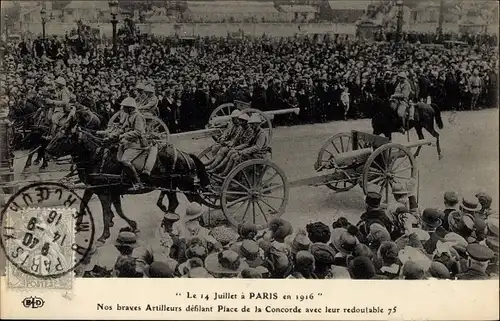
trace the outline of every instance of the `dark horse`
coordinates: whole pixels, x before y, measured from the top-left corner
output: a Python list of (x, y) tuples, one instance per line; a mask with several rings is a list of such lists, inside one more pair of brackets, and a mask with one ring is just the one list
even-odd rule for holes
[[(46, 148), (49, 143), (49, 139), (47, 138), (49, 134), (51, 126), (51, 121), (48, 117), (47, 110), (42, 107), (38, 109), (34, 117), (35, 120), (30, 132), (25, 138), (24, 141), (31, 147), (25, 165), (24, 170), (28, 169), (31, 166), (33, 154), (37, 153), (37, 157), (33, 163), (37, 166), (43, 159), (41, 170), (47, 168), (48, 164), (46, 154)], [(78, 109), (72, 119), (68, 121), (68, 127), (72, 124), (77, 124), (89, 130), (97, 130), (101, 128), (101, 122), (98, 116), (89, 110), (85, 109)]]
[[(441, 159), (442, 155), (440, 145), (439, 134), (434, 127), (434, 120), (440, 130), (443, 128), (443, 124), (439, 107), (435, 104), (430, 105), (422, 103), (417, 103), (415, 106), (415, 111), (414, 120), (408, 123), (408, 130), (415, 128), (417, 134), (420, 140), (425, 139), (422, 129), (426, 129), (432, 136), (436, 138), (436, 146), (439, 159)], [(380, 135), (382, 134), (392, 140), (392, 133), (398, 132), (401, 127), (401, 120), (394, 108), (390, 106), (391, 103), (387, 103), (381, 102), (376, 108), (376, 110), (372, 118), (373, 135)], [(418, 146), (415, 156), (418, 156), (422, 146)]]
[[(118, 215), (125, 220), (133, 231), (137, 231), (137, 223), (126, 216), (123, 211), (120, 196), (128, 194), (141, 194), (148, 193), (158, 188), (163, 189), (158, 204), (162, 211), (174, 213), (179, 203), (177, 199), (176, 190), (186, 192), (186, 196), (190, 202), (202, 202), (195, 179), (197, 175), (200, 186), (207, 186), (210, 182), (203, 163), (195, 156), (191, 154), (187, 154), (177, 150), (171, 144), (164, 144), (158, 147), (158, 156), (150, 177), (142, 180), (149, 187), (141, 191), (129, 192), (131, 185), (127, 178), (122, 173), (122, 165), (116, 160), (116, 148), (106, 150), (104, 140), (95, 136), (91, 133), (74, 126), (73, 129), (60, 133), (52, 139), (47, 148), (47, 153), (53, 157), (59, 157), (71, 155), (81, 181), (89, 187), (84, 190), (82, 206), (89, 202), (93, 194), (97, 195), (101, 202), (103, 214), (104, 229), (98, 241), (103, 244), (110, 235), (110, 228), (114, 225), (112, 221), (114, 215), (110, 205), (113, 205)], [(164, 195), (168, 197), (169, 205), (167, 210), (161, 203)]]

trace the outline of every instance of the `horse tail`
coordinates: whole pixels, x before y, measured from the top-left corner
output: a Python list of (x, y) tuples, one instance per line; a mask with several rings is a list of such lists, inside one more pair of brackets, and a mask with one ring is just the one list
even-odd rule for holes
[(435, 112), (435, 115), (434, 115), (436, 123), (439, 129), (443, 129), (444, 126), (443, 123), (441, 116), (441, 112), (439, 107), (436, 103), (431, 104), (431, 105)]
[(198, 177), (200, 181), (200, 185), (203, 187), (208, 185), (210, 184), (210, 180), (204, 165), (202, 161), (196, 156), (192, 154), (189, 154), (189, 155), (195, 164), (196, 168), (196, 172)]

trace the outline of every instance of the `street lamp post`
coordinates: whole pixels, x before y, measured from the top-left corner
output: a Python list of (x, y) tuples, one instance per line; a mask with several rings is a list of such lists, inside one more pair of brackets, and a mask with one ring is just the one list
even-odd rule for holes
[(46, 34), (45, 27), (47, 19), (47, 14), (45, 8), (42, 8), (40, 12), (42, 24), (42, 36), (43, 40), (45, 40)]
[(437, 32), (438, 41), (440, 41), (442, 40), (443, 32), (444, 14), (444, 0), (440, 0), (439, 15), (438, 25)]
[(402, 40), (402, 36), (403, 18), (403, 0), (398, 0), (396, 1), (397, 11), (397, 23), (396, 38), (396, 42), (400, 42)]
[(116, 19), (117, 15), (118, 5), (118, 1), (116, 0), (112, 0), (107, 4), (109, 4), (110, 12), (112, 17), (111, 21), (112, 25), (112, 33), (113, 49), (113, 53), (116, 57), (117, 51), (117, 31), (116, 29), (118, 20)]

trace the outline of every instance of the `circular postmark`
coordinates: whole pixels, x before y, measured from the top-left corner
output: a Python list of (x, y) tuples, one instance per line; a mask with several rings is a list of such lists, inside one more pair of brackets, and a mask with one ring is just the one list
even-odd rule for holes
[(22, 188), (8, 200), (1, 213), (0, 220), (0, 228), (1, 246), (9, 262), (22, 272), (40, 278), (58, 278), (72, 271), (88, 257), (93, 246), (95, 230), (94, 221), (87, 204), (72, 190), (62, 184), (53, 182), (36, 182)]

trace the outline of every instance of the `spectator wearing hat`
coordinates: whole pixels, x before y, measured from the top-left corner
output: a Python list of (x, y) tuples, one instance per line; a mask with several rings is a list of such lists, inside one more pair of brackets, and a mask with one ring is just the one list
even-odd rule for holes
[(360, 256), (362, 257), (357, 257), (352, 260), (349, 264), (348, 268), (350, 275), (352, 279), (365, 279), (363, 280), (372, 279), (385, 279), (385, 276), (377, 275), (375, 267), (372, 261), (368, 257)]
[(337, 228), (332, 231), (331, 242), (331, 246), (336, 252), (334, 256), (334, 261), (331, 263), (340, 266), (346, 266), (348, 257), (352, 252), (356, 246), (360, 243), (357, 237), (358, 231), (356, 227), (351, 225), (347, 229), (341, 228)]
[(262, 273), (257, 269), (253, 268), (246, 268), (240, 273), (240, 277), (244, 279), (262, 279), (263, 277)]
[(429, 280), (430, 278), (441, 279), (449, 279), (451, 278), (451, 274), (447, 267), (442, 263), (441, 262), (433, 261), (428, 271), (429, 277), (430, 275)]
[(325, 224), (321, 222), (313, 222), (315, 223), (310, 223), (306, 225), (307, 236), (312, 243), (323, 243), (327, 244), (330, 241), (331, 237), (331, 232), (329, 227)]
[(127, 255), (122, 255), (118, 257), (118, 258), (114, 267), (113, 275), (119, 278), (140, 278), (144, 277), (143, 272), (138, 270), (137, 266), (137, 262), (135, 258), (131, 256)]
[(399, 278), (401, 271), (401, 266), (398, 257), (399, 249), (397, 245), (393, 242), (389, 241), (384, 241), (378, 249), (377, 254), (377, 259), (383, 264), (380, 268), (380, 274), (384, 276), (389, 279), (395, 279)]
[(479, 212), (481, 208), (478, 198), (474, 195), (466, 195), (462, 197), (461, 202), (459, 206), (460, 211), (465, 215), (465, 214), (469, 214), (473, 216), (473, 217)]
[(315, 269), (315, 259), (312, 253), (308, 251), (302, 250), (297, 253), (295, 259), (294, 270), (292, 274), (286, 278), (291, 279), (318, 279), (314, 273)]
[(292, 259), (292, 261), (295, 257), (295, 254), (300, 251), (305, 251), (309, 250), (311, 243), (310, 239), (308, 238), (307, 233), (304, 229), (298, 229), (297, 233), (290, 235), (285, 238), (285, 243), (289, 246)]
[(463, 214), (459, 212), (453, 212), (449, 214), (448, 221), (450, 227), (450, 231), (456, 233), (460, 235), (467, 240), (473, 236), (474, 228), (475, 227), (474, 220), (474, 216), (471, 214)]
[(475, 195), (477, 198), (480, 204), (481, 208), (480, 210), (477, 214), (481, 219), (486, 220), (490, 215), (494, 214), (494, 212), (491, 208), (492, 201), (492, 197), (488, 194), (484, 192), (480, 192)]
[(231, 249), (236, 252), (239, 252), (239, 248), (244, 240), (251, 240), (255, 241), (258, 233), (257, 228), (255, 224), (249, 222), (245, 222), (245, 223), (240, 224), (237, 229), (238, 233), (238, 239), (234, 242), (231, 243), (227, 246)]
[(411, 260), (405, 262), (402, 268), (402, 279), (407, 280), (425, 280), (426, 278), (424, 269), (418, 263)]
[(489, 236), (483, 241), (485, 242), (480, 244), (486, 245), (489, 249), (493, 250), (494, 256), (490, 261), (486, 270), (486, 273), (491, 277), (498, 277), (499, 275), (499, 239), (491, 236)]
[(499, 237), (499, 220), (498, 216), (494, 216), (490, 215), (486, 221), (486, 236), (490, 236), (494, 237), (498, 239)]
[(243, 258), (250, 268), (259, 268), (263, 269), (262, 265), (264, 264), (264, 260), (261, 256), (261, 251), (258, 245), (255, 241), (251, 240), (244, 240), (239, 248), (239, 255)]
[(169, 264), (166, 263), (161, 261), (155, 261), (150, 266), (149, 265), (145, 271), (145, 276), (151, 278), (173, 278), (174, 276), (174, 271)]
[(234, 278), (238, 276), (242, 270), (248, 268), (248, 264), (240, 257), (238, 253), (230, 250), (225, 250), (218, 253), (213, 253), (208, 256), (205, 260), (205, 267), (207, 271), (217, 278)]
[(453, 191), (448, 191), (444, 193), (444, 204), (445, 208), (443, 211), (442, 226), (445, 230), (449, 231), (449, 227), (448, 220), (449, 214), (458, 210), (458, 206), (459, 200), (458, 193), (457, 193)]
[(335, 262), (335, 256), (336, 254), (332, 247), (329, 246), (322, 243), (315, 243), (311, 245), (309, 250), (314, 257), (315, 267), (314, 273), (318, 279), (323, 279), (328, 277), (331, 273), (331, 267)]
[(467, 246), (466, 251), (468, 257), (467, 268), (463, 273), (456, 275), (456, 278), (460, 280), (483, 280), (490, 279), (486, 273), (489, 263), (494, 257), (494, 253), (491, 249), (484, 245), (477, 243), (472, 243)]
[(361, 215), (359, 223), (357, 225), (361, 233), (365, 238), (369, 233), (370, 229), (370, 225), (374, 223), (378, 223), (385, 227), (390, 233), (393, 229), (393, 224), (386, 214), (384, 210), (380, 207), (381, 199), (381, 194), (377, 192), (373, 192), (369, 191), (366, 196), (365, 200), (366, 208), (366, 212)]
[(293, 266), (292, 261), (288, 252), (282, 247), (275, 247), (280, 243), (269, 244), (269, 247), (264, 250), (264, 262), (263, 266), (269, 271), (269, 278), (276, 279), (281, 279), (285, 278), (290, 275), (293, 270)]

